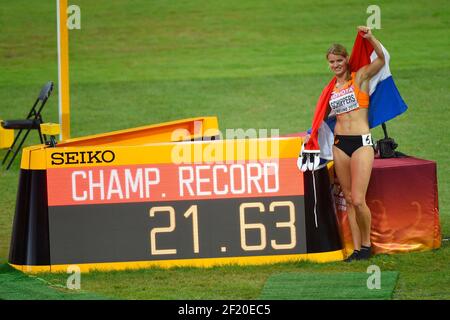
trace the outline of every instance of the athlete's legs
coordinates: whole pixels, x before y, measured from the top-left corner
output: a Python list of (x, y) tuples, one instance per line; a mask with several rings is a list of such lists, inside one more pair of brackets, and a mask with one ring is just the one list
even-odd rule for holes
[(335, 171), (346, 200), (347, 214), (352, 235), (354, 250), (360, 250), (361, 246), (361, 232), (356, 219), (355, 210), (352, 204), (351, 185), (351, 158), (341, 150), (333, 145), (333, 151), (334, 163)]
[(352, 202), (356, 212), (356, 220), (361, 232), (361, 245), (369, 247), (371, 244), (370, 240), (371, 222), (371, 213), (366, 203), (366, 194), (371, 174), (374, 157), (374, 151), (372, 147), (368, 146), (364, 146), (356, 150), (351, 157), (351, 192)]

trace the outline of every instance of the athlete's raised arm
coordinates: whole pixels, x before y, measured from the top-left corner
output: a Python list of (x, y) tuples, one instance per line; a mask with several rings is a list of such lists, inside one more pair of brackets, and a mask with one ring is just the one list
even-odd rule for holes
[(381, 45), (379, 41), (375, 37), (372, 33), (371, 28), (364, 26), (358, 26), (357, 30), (364, 33), (363, 38), (367, 39), (372, 45), (376, 54), (377, 54), (377, 58), (369, 64), (361, 68), (357, 73), (357, 78), (359, 78), (359, 81), (362, 82), (369, 80), (381, 70), (385, 63), (385, 56)]

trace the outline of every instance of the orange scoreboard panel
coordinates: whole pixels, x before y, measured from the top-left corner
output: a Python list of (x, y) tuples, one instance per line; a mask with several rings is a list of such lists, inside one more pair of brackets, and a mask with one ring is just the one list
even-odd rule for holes
[(199, 140), (141, 143), (113, 143), (108, 145), (105, 134), (101, 143), (94, 139), (88, 139), (90, 145), (84, 145), (81, 139), (74, 145), (61, 143), (55, 147), (38, 146), (24, 150), (9, 262), (15, 267), (24, 271), (65, 271), (69, 265), (77, 265), (84, 271), (95, 269), (107, 270), (156, 266), (208, 266), (231, 263), (244, 264), (256, 264), (298, 260), (329, 261), (342, 260), (344, 255), (333, 206), (327, 167), (305, 175), (297, 169), (296, 162), (301, 141), (299, 137), (231, 140), (219, 140), (207, 139)]

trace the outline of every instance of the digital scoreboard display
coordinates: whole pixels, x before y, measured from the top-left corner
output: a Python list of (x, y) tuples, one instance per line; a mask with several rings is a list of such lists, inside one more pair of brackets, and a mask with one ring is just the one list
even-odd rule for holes
[(48, 221), (48, 262), (43, 262), (53, 270), (63, 270), (69, 265), (78, 265), (83, 269), (118, 269), (151, 266), (208, 266), (231, 263), (246, 264), (279, 262), (306, 259), (318, 261), (342, 260), (343, 254), (329, 191), (328, 171), (326, 167), (314, 173), (314, 178), (303, 174), (296, 166), (300, 138), (270, 138), (266, 139), (228, 140), (161, 143), (139, 146), (87, 146), (47, 148), (41, 150), (45, 165), (41, 179), (45, 179)]
[[(85, 259), (98, 262), (115, 261), (126, 253), (126, 259), (139, 260), (184, 259), (258, 255), (306, 253), (304, 225), (303, 180), (301, 175), (289, 159), (283, 159), (279, 162), (248, 162), (237, 164), (197, 165), (176, 165), (172, 164), (121, 166), (82, 168), (47, 169), (48, 188), (52, 190), (49, 194), (49, 212), (52, 247), (58, 250), (50, 255), (57, 257), (56, 264), (65, 264), (70, 261), (80, 263)], [(89, 228), (83, 224), (89, 220)]]

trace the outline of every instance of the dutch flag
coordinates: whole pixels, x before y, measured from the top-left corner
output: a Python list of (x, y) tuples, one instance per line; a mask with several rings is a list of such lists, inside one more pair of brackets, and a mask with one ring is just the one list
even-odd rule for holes
[[(407, 110), (407, 106), (401, 96), (394, 82), (389, 66), (390, 56), (386, 49), (382, 47), (385, 58), (385, 63), (381, 70), (370, 80), (369, 87), (369, 91), (370, 99), (368, 119), (370, 128), (373, 128), (396, 117)], [(323, 120), (326, 112), (331, 94), (336, 82), (336, 78), (334, 77), (324, 89), (317, 104), (309, 139), (302, 152), (309, 152), (313, 153), (319, 150), (321, 159), (319, 168), (329, 160), (333, 160), (332, 150), (332, 146), (334, 142), (334, 128), (336, 121), (335, 115), (330, 114), (326, 120)], [(349, 63), (351, 71), (356, 71), (378, 58), (370, 42), (362, 37), (362, 34), (358, 33), (353, 47)], [(307, 169), (311, 170), (313, 166), (318, 169), (316, 162), (314, 166), (310, 163)]]

